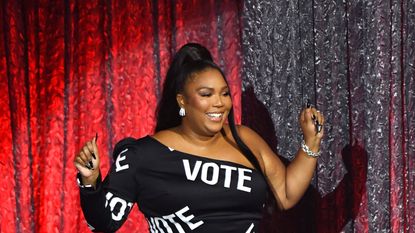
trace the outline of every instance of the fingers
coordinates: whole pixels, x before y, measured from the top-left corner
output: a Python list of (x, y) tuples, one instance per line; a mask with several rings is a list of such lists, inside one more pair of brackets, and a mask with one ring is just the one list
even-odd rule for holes
[(97, 159), (96, 155), (98, 155), (98, 150), (97, 143), (98, 135), (97, 133), (94, 139), (93, 139), (91, 144), (92, 146), (92, 157), (95, 159)]
[(80, 156), (82, 163), (83, 161), (83, 165), (89, 169), (93, 169), (94, 166), (92, 160), (92, 154), (88, 147), (87, 143), (81, 150), (79, 153), (79, 158)]
[(75, 157), (74, 162), (75, 165), (78, 170), (79, 171), (84, 170), (86, 167), (88, 170), (92, 170), (93, 169), (93, 165), (91, 159), (90, 161), (82, 150), (78, 155), (78, 156)]
[(81, 149), (77, 156), (76, 155), (74, 161), (75, 165), (79, 171), (84, 170), (80, 168), (86, 168), (90, 170), (92, 170), (96, 167), (97, 167), (99, 163), (98, 150), (96, 141), (97, 139), (97, 135), (90, 141), (86, 142), (84, 146)]
[(319, 111), (317, 111), (318, 115), (317, 117), (320, 123), (320, 124), (324, 125), (325, 119), (323, 114)]
[(314, 121), (315, 119), (319, 119), (315, 117), (319, 114), (317, 114), (317, 110), (315, 108), (311, 107), (309, 108), (307, 108), (302, 111), (301, 116), (301, 120), (305, 122), (305, 123), (309, 123)]
[(96, 159), (95, 152), (95, 145), (94, 147), (93, 142), (94, 138), (92, 141), (87, 142), (84, 148), (86, 147), (87, 148), (89, 153), (90, 153), (91, 159), (91, 160), (93, 159), (91, 158)]
[(310, 106), (310, 107), (303, 109), (303, 110), (300, 115), (300, 119), (304, 127), (303, 128), (303, 132), (307, 135), (319, 135), (320, 138), (323, 134), (324, 125), (325, 119), (322, 113), (315, 108)]
[(319, 134), (322, 136), (324, 131), (324, 117), (322, 113), (320, 111), (316, 110), (315, 111), (313, 114), (314, 114), (314, 118), (315, 118), (314, 122), (316, 129), (316, 135)]
[(325, 123), (324, 122), (324, 117), (322, 113), (318, 110), (315, 108), (311, 108), (309, 109), (310, 111), (311, 116), (310, 114), (310, 116), (311, 120), (316, 121), (317, 121), (321, 124)]
[(83, 174), (85, 173), (85, 170), (90, 170), (88, 169), (83, 165), (82, 166), (79, 162), (75, 161), (74, 164), (77, 170)]

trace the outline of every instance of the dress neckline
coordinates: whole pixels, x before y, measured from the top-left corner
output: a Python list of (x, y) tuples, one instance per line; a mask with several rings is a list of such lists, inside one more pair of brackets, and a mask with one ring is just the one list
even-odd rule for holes
[(149, 135), (147, 137), (152, 141), (161, 146), (166, 150), (167, 150), (170, 152), (175, 152), (178, 154), (185, 156), (190, 157), (194, 159), (198, 159), (217, 162), (218, 163), (226, 163), (231, 164), (235, 166), (251, 170), (255, 172), (259, 172), (254, 168), (252, 168), (242, 164), (235, 162), (227, 160), (217, 159), (207, 157), (199, 155), (181, 151), (174, 148), (172, 148), (166, 145), (155, 138)]

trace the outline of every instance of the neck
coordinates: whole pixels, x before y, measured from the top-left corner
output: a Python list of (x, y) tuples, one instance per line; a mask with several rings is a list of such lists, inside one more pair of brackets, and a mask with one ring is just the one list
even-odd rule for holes
[(189, 128), (182, 124), (177, 127), (177, 131), (185, 141), (198, 146), (203, 147), (209, 146), (216, 143), (221, 136), (221, 135), (222, 134), (218, 133), (211, 135), (204, 135), (193, 130)]

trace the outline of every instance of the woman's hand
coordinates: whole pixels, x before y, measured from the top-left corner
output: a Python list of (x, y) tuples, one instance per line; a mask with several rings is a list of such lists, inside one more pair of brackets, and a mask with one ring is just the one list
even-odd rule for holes
[(99, 166), (100, 162), (98, 149), (96, 144), (97, 136), (92, 139), (92, 140), (85, 143), (85, 144), (78, 154), (75, 156), (74, 163), (75, 166), (81, 175), (83, 185), (91, 185), (95, 186), (97, 179), (99, 175)]
[[(320, 150), (320, 146), (321, 140), (324, 134), (324, 122), (325, 120), (323, 114), (313, 107), (309, 107), (304, 109), (303, 109), (301, 113), (300, 114), (300, 124), (303, 132), (304, 138), (304, 140), (306, 144), (313, 152), (317, 152)], [(321, 126), (321, 130), (319, 133), (317, 130), (316, 124), (320, 124)]]

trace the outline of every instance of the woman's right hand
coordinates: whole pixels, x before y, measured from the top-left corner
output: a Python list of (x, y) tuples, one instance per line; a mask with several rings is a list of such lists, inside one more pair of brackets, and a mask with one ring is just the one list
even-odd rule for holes
[(96, 144), (97, 136), (92, 139), (92, 140), (85, 143), (83, 147), (75, 157), (74, 160), (74, 164), (77, 169), (81, 175), (83, 185), (93, 185), (95, 188), (96, 181), (99, 175), (99, 166), (100, 162), (98, 149)]

